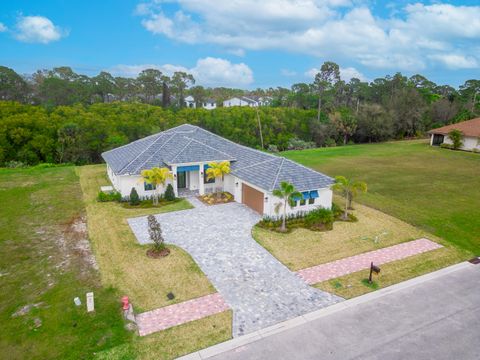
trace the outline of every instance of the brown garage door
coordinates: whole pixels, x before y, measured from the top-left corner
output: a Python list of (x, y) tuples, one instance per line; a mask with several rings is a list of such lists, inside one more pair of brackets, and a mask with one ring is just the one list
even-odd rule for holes
[(263, 216), (264, 204), (264, 194), (261, 192), (245, 184), (242, 184), (242, 202)]

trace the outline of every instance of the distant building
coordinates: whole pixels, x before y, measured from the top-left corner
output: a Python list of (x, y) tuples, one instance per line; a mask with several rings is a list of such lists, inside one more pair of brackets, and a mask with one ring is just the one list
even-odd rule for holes
[[(210, 110), (215, 109), (217, 106), (215, 99), (205, 99), (201, 104), (201, 107), (205, 109)], [(190, 108), (197, 108), (197, 103), (192, 95), (188, 96), (184, 99), (184, 103), (185, 107)]]
[(453, 143), (449, 136), (450, 131), (454, 130), (458, 130), (462, 132), (463, 136), (463, 144), (461, 148), (462, 150), (471, 151), (480, 151), (480, 118), (477, 118), (469, 120), (454, 124), (449, 125), (439, 128), (428, 131), (430, 135), (430, 145), (434, 146), (438, 146), (444, 143), (452, 145)]
[(270, 105), (271, 99), (270, 97), (246, 96), (242, 96), (244, 97), (235, 97), (224, 101), (223, 104), (224, 107), (241, 106), (255, 107), (262, 106), (266, 106)]
[(184, 103), (185, 107), (190, 108), (196, 108), (196, 103), (194, 98), (190, 95), (184, 99)]
[(211, 99), (206, 99), (202, 104), (202, 106), (204, 109), (211, 110), (216, 108), (217, 106), (217, 104), (215, 99), (209, 98)]

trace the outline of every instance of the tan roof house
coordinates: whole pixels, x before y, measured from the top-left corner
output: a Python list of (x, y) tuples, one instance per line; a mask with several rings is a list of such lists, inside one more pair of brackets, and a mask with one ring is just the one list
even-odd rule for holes
[(449, 125), (435, 129), (433, 129), (428, 132), (430, 135), (430, 145), (434, 146), (438, 146), (444, 143), (448, 144), (452, 144), (452, 142), (448, 135), (452, 130), (456, 129), (462, 132), (464, 137), (463, 142), (462, 150), (471, 151), (480, 151), (480, 118), (477, 118), (469, 120), (454, 124)]

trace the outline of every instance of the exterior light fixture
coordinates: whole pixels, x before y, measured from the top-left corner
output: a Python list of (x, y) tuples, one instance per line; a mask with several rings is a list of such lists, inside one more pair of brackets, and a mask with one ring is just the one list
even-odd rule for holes
[(235, 185), (237, 188), (239, 184), (239, 182), (236, 182)]
[(268, 201), (268, 197), (265, 197), (264, 200), (265, 203), (269, 202)]

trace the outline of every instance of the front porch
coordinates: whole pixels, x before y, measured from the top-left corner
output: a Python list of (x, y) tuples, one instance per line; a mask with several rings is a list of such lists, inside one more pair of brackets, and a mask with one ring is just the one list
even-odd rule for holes
[(208, 164), (197, 164), (193, 165), (172, 166), (172, 172), (174, 176), (173, 185), (176, 196), (181, 197), (189, 197), (202, 195), (222, 190), (222, 181), (218, 179), (207, 179), (206, 171), (209, 167)]

